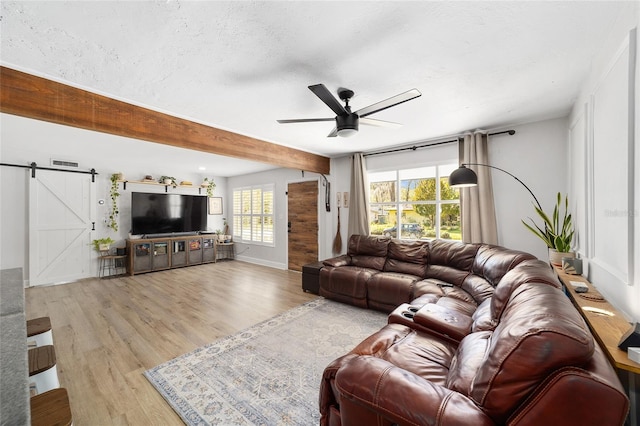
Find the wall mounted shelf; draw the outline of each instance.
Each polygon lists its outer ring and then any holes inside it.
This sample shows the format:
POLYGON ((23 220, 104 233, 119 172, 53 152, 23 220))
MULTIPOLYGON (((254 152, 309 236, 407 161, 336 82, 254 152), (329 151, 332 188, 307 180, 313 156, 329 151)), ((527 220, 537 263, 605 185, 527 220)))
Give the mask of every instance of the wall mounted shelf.
MULTIPOLYGON (((165 192, 168 192, 168 188, 174 185, 161 183, 154 181, 148 180, 150 181, 140 180, 139 181, 133 180, 118 180, 117 182, 123 184, 123 190, 127 190, 127 184, 139 184, 146 185, 161 186, 165 187, 165 192)), ((201 186, 191 185, 177 185, 176 188, 181 188, 198 189, 198 193, 201 194, 203 189, 201 186)))

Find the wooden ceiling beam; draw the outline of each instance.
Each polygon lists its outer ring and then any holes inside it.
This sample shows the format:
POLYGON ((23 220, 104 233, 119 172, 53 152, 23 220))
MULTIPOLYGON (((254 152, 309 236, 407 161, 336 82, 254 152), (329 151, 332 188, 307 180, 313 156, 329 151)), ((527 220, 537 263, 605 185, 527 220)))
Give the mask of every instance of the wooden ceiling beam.
POLYGON ((225 156, 275 165, 286 168, 326 174, 330 173, 330 158, 283 146, 201 124, 134 105, 33 75, 2 66, 0 70, 0 112, 90 130, 158 143, 225 156))

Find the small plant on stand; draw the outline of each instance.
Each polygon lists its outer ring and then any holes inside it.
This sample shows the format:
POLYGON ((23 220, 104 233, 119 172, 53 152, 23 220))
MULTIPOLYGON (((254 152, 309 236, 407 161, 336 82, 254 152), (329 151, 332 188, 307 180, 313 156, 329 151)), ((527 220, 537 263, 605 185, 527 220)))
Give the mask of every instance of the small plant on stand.
POLYGON ((568 257, 575 257, 575 253, 570 250, 574 235, 574 228, 572 220, 572 216, 569 212, 568 196, 563 197, 559 191, 552 215, 546 213, 538 206, 534 206, 536 212, 543 222, 543 226, 538 225, 530 218, 531 225, 523 220, 522 222, 529 230, 543 241, 549 247, 550 259, 551 263, 555 265, 561 265, 561 260, 563 256, 568 257))
POLYGON ((110 197, 111 199, 111 212, 110 210, 107 226, 117 232, 118 230, 118 213, 119 215, 118 205, 117 201, 120 194, 119 191, 119 179, 121 176, 121 174, 117 173, 111 175, 110 197))

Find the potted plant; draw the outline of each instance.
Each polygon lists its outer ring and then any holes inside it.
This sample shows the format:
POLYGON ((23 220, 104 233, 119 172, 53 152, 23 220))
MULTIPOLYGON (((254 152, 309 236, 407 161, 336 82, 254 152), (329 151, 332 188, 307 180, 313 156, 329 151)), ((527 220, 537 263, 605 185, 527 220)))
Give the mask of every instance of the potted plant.
POLYGON ((178 187, 177 186, 177 182, 175 178, 174 177, 166 176, 161 176, 158 181, 159 183, 167 185, 171 185, 174 188, 178 187))
POLYGON ((209 198, 213 197, 213 194, 216 187, 216 185, 213 179, 209 180, 206 176, 203 182, 200 187, 206 188, 207 195, 209 198))
POLYGON ((532 226, 523 220, 522 222, 528 229, 545 242, 549 249, 550 262, 554 265, 562 265, 562 257, 575 257, 575 253, 571 252, 571 246, 574 234, 574 227, 572 221, 572 216, 568 210, 568 196, 565 196, 564 203, 560 192, 558 192, 556 204, 551 217, 547 214, 538 206, 534 206, 536 212, 543 222, 544 228, 539 227, 531 218, 532 226), (564 212, 561 214, 562 204, 564 204, 564 212))
POLYGON ((118 173, 115 173, 111 175, 110 197, 111 199, 111 210, 109 214, 109 219, 107 225, 112 229, 117 232, 118 230, 118 223, 117 219, 119 211, 117 202, 120 194, 119 191, 119 181, 122 175, 118 173))
POLYGON ((108 251, 110 247, 110 245, 114 243, 116 241, 107 236, 106 238, 96 239, 95 238, 92 242, 95 250, 99 252, 104 251, 108 251))

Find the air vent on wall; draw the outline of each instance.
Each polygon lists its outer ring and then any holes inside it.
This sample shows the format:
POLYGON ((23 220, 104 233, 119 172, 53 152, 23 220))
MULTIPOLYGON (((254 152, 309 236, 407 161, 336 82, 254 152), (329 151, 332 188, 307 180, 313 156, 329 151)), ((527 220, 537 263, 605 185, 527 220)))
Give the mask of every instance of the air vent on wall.
POLYGON ((79 167, 79 163, 71 161, 61 160, 51 159, 51 165, 53 166, 60 167, 77 168, 79 167))

